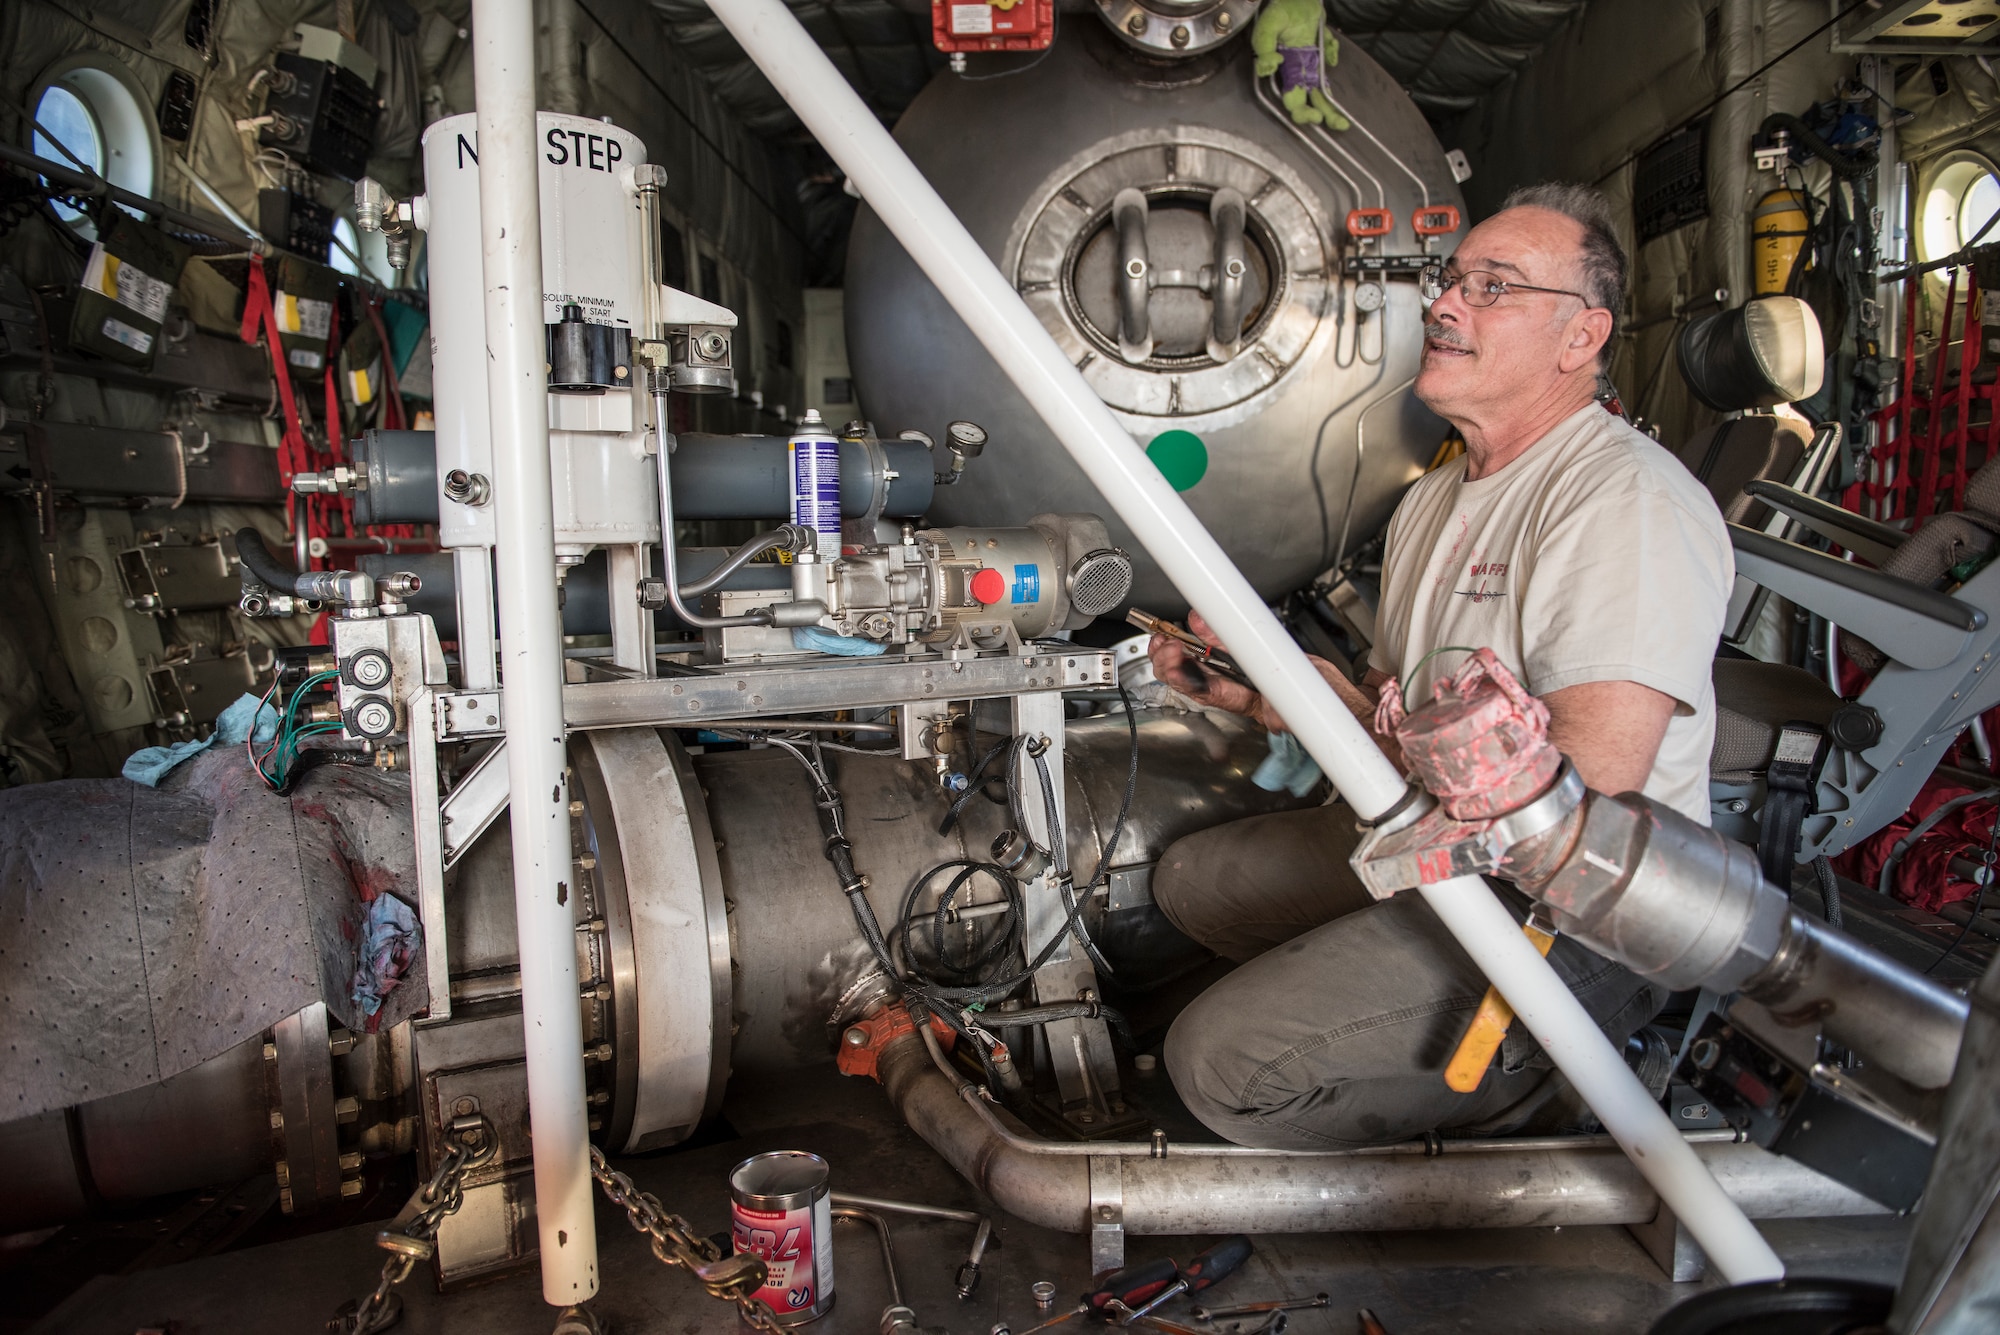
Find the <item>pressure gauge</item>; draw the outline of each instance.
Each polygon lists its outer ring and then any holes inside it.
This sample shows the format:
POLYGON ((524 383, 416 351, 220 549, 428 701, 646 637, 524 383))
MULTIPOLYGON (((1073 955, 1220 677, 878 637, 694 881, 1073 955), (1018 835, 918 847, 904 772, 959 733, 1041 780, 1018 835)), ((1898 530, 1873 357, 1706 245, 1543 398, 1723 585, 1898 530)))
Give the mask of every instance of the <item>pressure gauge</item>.
POLYGON ((1355 303, 1357 310, 1365 314, 1374 312, 1382 308, 1386 299, 1386 293, 1381 284, 1373 281, 1364 281, 1357 285, 1355 293, 1355 303))

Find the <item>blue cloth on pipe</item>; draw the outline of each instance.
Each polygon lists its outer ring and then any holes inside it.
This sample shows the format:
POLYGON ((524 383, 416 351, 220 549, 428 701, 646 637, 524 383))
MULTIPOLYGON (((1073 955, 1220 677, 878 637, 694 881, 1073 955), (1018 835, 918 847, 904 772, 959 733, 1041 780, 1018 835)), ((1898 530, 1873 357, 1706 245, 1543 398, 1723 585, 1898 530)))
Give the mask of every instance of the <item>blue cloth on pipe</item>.
POLYGON ((815 626, 804 626, 791 629, 794 648, 843 656, 863 657, 878 656, 885 653, 888 646, 884 643, 857 637, 843 636, 815 626))
POLYGON ((211 735, 206 739, 145 748, 135 752, 126 760, 121 772, 129 780, 154 788, 179 764, 217 744, 239 745, 252 739, 253 718, 256 743, 268 742, 276 736, 280 717, 274 707, 261 701, 261 697, 246 693, 221 713, 211 735))
POLYGON ((1294 736, 1287 732, 1272 732, 1267 735, 1268 755, 1253 773, 1251 781, 1266 792, 1288 791, 1294 797, 1305 797, 1321 779, 1321 769, 1294 736))

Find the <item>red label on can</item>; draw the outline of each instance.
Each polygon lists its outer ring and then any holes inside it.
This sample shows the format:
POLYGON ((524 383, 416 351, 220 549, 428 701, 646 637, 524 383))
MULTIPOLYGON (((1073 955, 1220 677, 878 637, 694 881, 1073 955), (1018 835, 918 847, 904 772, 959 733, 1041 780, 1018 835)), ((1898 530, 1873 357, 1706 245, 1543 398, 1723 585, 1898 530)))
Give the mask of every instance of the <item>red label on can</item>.
POLYGON ((732 1202, 732 1233, 735 1252, 756 1254, 767 1265, 767 1280, 754 1295, 780 1315, 823 1312, 833 1296, 830 1199, 824 1194, 810 1206, 784 1211, 757 1211, 732 1202))

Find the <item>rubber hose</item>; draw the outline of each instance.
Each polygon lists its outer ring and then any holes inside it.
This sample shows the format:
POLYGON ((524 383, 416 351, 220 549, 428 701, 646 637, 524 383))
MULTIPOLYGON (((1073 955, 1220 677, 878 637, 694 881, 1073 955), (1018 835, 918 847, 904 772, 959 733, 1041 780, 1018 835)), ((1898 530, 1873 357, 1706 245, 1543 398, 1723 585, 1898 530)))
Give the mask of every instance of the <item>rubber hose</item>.
POLYGON ((297 595, 299 574, 282 566, 270 551, 261 532, 252 526, 237 530, 235 537, 237 552, 242 567, 258 580, 274 591, 297 595))
POLYGON ((1862 178, 1874 171, 1878 163, 1872 150, 1863 149, 1851 156, 1843 154, 1831 146, 1797 116, 1779 112, 1767 116, 1760 127, 1760 132, 1767 136, 1777 129, 1785 130, 1796 144, 1826 163, 1836 176, 1850 180, 1862 178))
POLYGON ((764 553, 781 547, 795 553, 802 549, 800 527, 788 524, 752 539, 727 557, 704 577, 680 586, 679 591, 683 599, 697 597, 718 588, 745 565, 764 553))

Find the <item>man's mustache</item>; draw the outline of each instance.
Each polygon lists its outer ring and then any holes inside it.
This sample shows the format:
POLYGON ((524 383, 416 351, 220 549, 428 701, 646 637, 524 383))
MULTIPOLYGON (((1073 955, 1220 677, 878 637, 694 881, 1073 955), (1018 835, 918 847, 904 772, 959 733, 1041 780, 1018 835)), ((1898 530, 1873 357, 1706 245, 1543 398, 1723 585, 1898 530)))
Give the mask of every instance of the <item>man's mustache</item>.
POLYGON ((1469 343, 1452 327, 1440 321, 1433 320, 1426 323, 1425 328, 1426 339, 1435 343, 1469 352, 1469 343))

